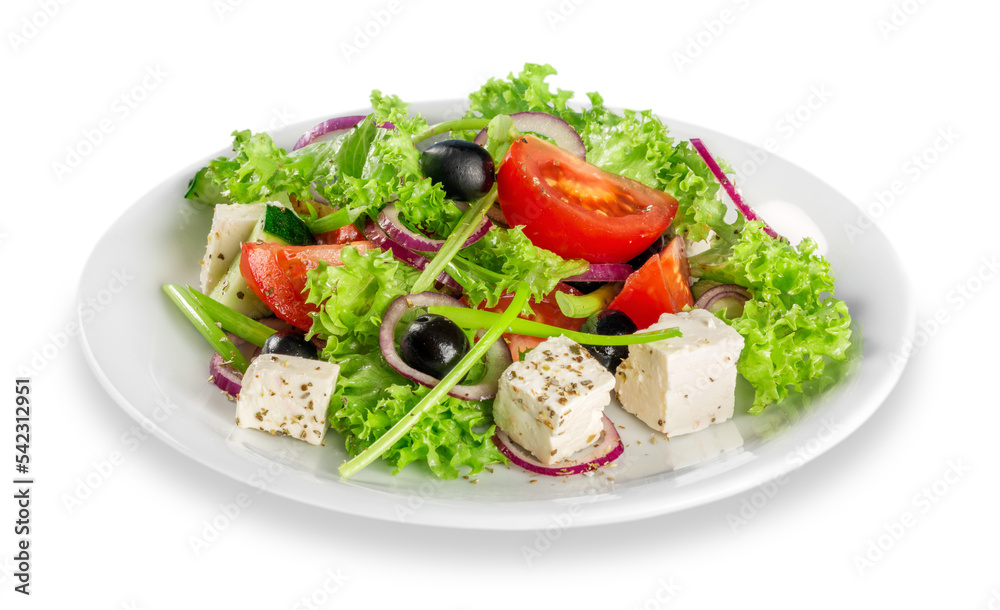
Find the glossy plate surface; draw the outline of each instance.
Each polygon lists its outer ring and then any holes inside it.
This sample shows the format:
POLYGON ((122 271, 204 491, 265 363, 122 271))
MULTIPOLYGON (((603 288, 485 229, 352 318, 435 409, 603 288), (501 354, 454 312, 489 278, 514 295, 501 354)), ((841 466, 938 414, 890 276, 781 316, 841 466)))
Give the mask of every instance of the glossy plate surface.
MULTIPOLYGON (((607 413, 619 426, 627 451, 615 466, 593 476, 549 479, 501 467, 472 480, 440 481, 421 468, 410 466, 397 476, 378 462, 346 482, 336 472, 346 456, 339 435, 331 431, 324 448, 235 427, 234 405, 207 382, 210 349, 159 289, 165 283, 195 284, 212 211, 183 199, 189 179, 208 159, 193 164, 140 198, 102 237, 86 265, 80 284, 81 297, 100 294, 118 273, 133 277, 100 316, 83 325, 82 341, 93 371, 113 399, 127 412, 184 455, 222 473, 286 497, 336 511, 380 519, 459 528, 530 529, 545 527, 557 515, 570 514, 575 526, 627 521, 673 512, 739 493, 804 465, 858 428, 882 404, 902 372, 904 346, 916 323, 913 296, 898 256, 877 228, 857 229, 860 212, 849 200, 806 171, 739 140, 679 121, 667 120, 674 138, 701 137, 714 155, 727 159, 747 177, 740 185, 745 197, 773 227, 796 243, 804 235, 814 236, 831 262, 837 279, 837 294, 849 304, 858 334, 857 355, 848 365, 832 367, 826 381, 755 418, 745 413, 751 394, 745 383, 737 388, 737 417, 701 432, 665 441, 614 404, 607 413)), ((432 122, 455 117, 461 101, 445 101, 412 105, 432 122)), ((288 148, 317 120, 292 125, 274 134, 277 143, 288 148)))

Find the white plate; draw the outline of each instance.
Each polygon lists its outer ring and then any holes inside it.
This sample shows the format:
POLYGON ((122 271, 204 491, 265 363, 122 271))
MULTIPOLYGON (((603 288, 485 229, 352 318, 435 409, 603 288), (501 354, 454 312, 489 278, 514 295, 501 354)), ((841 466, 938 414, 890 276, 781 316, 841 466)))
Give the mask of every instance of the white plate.
MULTIPOLYGON (((279 495, 332 510, 379 519, 462 528, 521 529, 620 522, 673 512, 739 493, 799 467, 854 432, 882 403, 900 376, 903 345, 914 329, 915 311, 911 291, 897 255, 877 228, 866 229, 851 242, 843 227, 857 224, 859 211, 851 202, 808 172, 772 155, 760 164, 760 150, 733 138, 677 121, 667 121, 676 138, 701 137, 714 154, 756 171, 741 186, 748 201, 765 205, 763 216, 780 231, 793 235, 802 226, 816 226, 837 277, 837 293, 850 306, 864 355, 848 367, 833 367, 838 379, 831 387, 792 399, 787 410, 775 405, 759 418, 743 414, 699 433, 653 443, 651 430, 615 406, 608 411, 629 446, 617 465, 598 475, 551 479, 501 467, 471 480, 439 481, 422 468, 411 466, 395 477, 379 462, 345 482, 336 473, 346 454, 338 434, 331 432, 326 447, 316 447, 235 427, 233 405, 206 381, 211 350, 161 292, 162 283, 196 283, 211 212, 182 198, 190 178, 207 160, 197 162, 140 198, 103 236, 87 263, 80 284, 81 297, 110 301, 101 314, 83 325, 83 345, 96 375, 120 407, 181 453, 224 474, 279 495), (116 272, 134 276, 122 292, 110 294, 116 272)), ((454 117, 461 101, 416 104, 412 107, 433 121, 454 117)), ((279 145, 289 146, 317 120, 289 126, 274 135, 279 145)), ((745 410, 750 398, 746 386, 739 388, 737 413, 745 410)))

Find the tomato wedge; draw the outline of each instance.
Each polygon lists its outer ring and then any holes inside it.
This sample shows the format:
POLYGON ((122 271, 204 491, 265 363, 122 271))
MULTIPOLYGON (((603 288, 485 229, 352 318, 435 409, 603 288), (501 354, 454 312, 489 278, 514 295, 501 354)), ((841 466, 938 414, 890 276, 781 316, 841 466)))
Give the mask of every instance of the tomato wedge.
POLYGON ((498 199, 502 212, 511 226, 523 224, 525 233, 535 245, 548 249, 567 258, 580 258, 596 263, 613 263, 626 262, 643 251, 664 233, 674 218, 678 204, 671 195, 601 169, 582 160, 563 149, 530 135, 525 135, 516 139, 506 154, 497 174, 498 199))
POLYGON ((684 242, 681 237, 674 237, 661 252, 652 256, 642 267, 627 278, 623 289, 607 308, 621 310, 630 317, 639 329, 644 329, 655 323, 663 313, 676 313, 682 311, 685 306, 694 306, 694 301, 690 290, 689 271, 684 242))
MULTIPOLYGON (((582 293, 575 288, 563 283, 558 283, 553 291, 544 297, 541 302, 531 300, 532 316, 518 316, 523 318, 575 331, 579 330, 586 320, 581 318, 571 318, 564 316, 558 306, 555 296, 557 292, 564 292, 575 295, 582 293)), ((502 335, 507 341, 513 360, 518 361, 521 353, 534 348, 546 339, 531 336, 508 333, 502 335)), ((479 307, 484 310, 498 312, 504 312, 514 295, 507 293, 501 296, 497 305, 491 308, 479 307)))
POLYGON ((349 244, 362 252, 375 246, 367 241, 358 241, 347 244, 308 246, 285 246, 274 243, 245 243, 242 247, 240 270, 251 290, 281 319, 307 332, 313 323, 309 313, 316 311, 316 306, 306 303, 304 292, 307 271, 318 266, 319 261, 325 261, 331 265, 341 265, 341 250, 349 244))
POLYGON ((349 224, 336 230, 315 234, 316 241, 321 244, 343 244, 365 240, 364 234, 353 225, 349 224))

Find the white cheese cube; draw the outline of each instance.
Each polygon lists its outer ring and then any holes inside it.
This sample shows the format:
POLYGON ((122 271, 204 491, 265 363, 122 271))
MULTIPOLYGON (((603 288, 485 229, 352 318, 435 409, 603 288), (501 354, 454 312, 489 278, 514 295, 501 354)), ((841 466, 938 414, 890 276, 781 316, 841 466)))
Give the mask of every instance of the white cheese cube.
POLYGON ((726 421, 732 417, 735 402, 736 365, 744 343, 743 336, 706 310, 696 309, 691 311, 674 314, 664 314, 648 330, 659 330, 674 327, 679 328, 683 336, 650 343, 629 346, 629 355, 619 366, 616 373, 616 392, 622 406, 652 428, 670 436, 685 434, 706 428, 713 423, 726 421))
POLYGON ((599 439, 603 426, 603 410, 610 402, 610 391, 614 386, 614 377, 584 348, 563 336, 548 339, 532 350, 523 361, 514 363, 502 374, 497 397, 494 402, 494 418, 499 428, 544 464, 552 464, 565 459, 599 439))
POLYGON ((208 294, 224 276, 233 262, 238 260, 241 252, 241 244, 248 239, 265 210, 266 203, 256 203, 252 204, 217 204, 214 209, 212 225, 207 238, 206 251, 201 264, 200 283, 201 292, 208 294))
POLYGON ((330 362, 278 354, 262 354, 252 361, 243 378, 243 384, 237 399, 236 422, 239 426, 268 432, 275 435, 287 435, 315 445, 323 444, 328 426, 327 409, 339 372, 339 366, 330 362))

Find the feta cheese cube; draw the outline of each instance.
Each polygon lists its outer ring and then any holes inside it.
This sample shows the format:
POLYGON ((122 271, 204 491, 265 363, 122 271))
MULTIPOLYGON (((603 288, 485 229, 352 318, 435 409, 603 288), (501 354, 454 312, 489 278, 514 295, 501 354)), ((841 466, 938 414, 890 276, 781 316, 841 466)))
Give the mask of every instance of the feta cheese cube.
POLYGON ((552 464, 564 460, 599 439, 603 426, 603 410, 610 402, 610 391, 614 386, 614 378, 585 348, 563 336, 548 339, 532 350, 523 361, 514 363, 502 374, 494 407, 494 418, 499 428, 544 464, 552 464))
POLYGON ((252 361, 243 378, 243 384, 237 399, 236 422, 239 426, 268 432, 275 435, 287 435, 315 445, 323 444, 328 426, 326 413, 339 371, 339 366, 330 362, 278 354, 262 354, 252 361))
POLYGON ((675 314, 664 314, 647 330, 658 330, 674 327, 679 328, 683 336, 654 342, 629 346, 629 354, 616 371, 616 392, 622 406, 652 428, 670 436, 685 434, 706 428, 713 423, 726 421, 733 416, 735 399, 736 365, 745 341, 739 333, 707 311, 697 309, 675 314))

